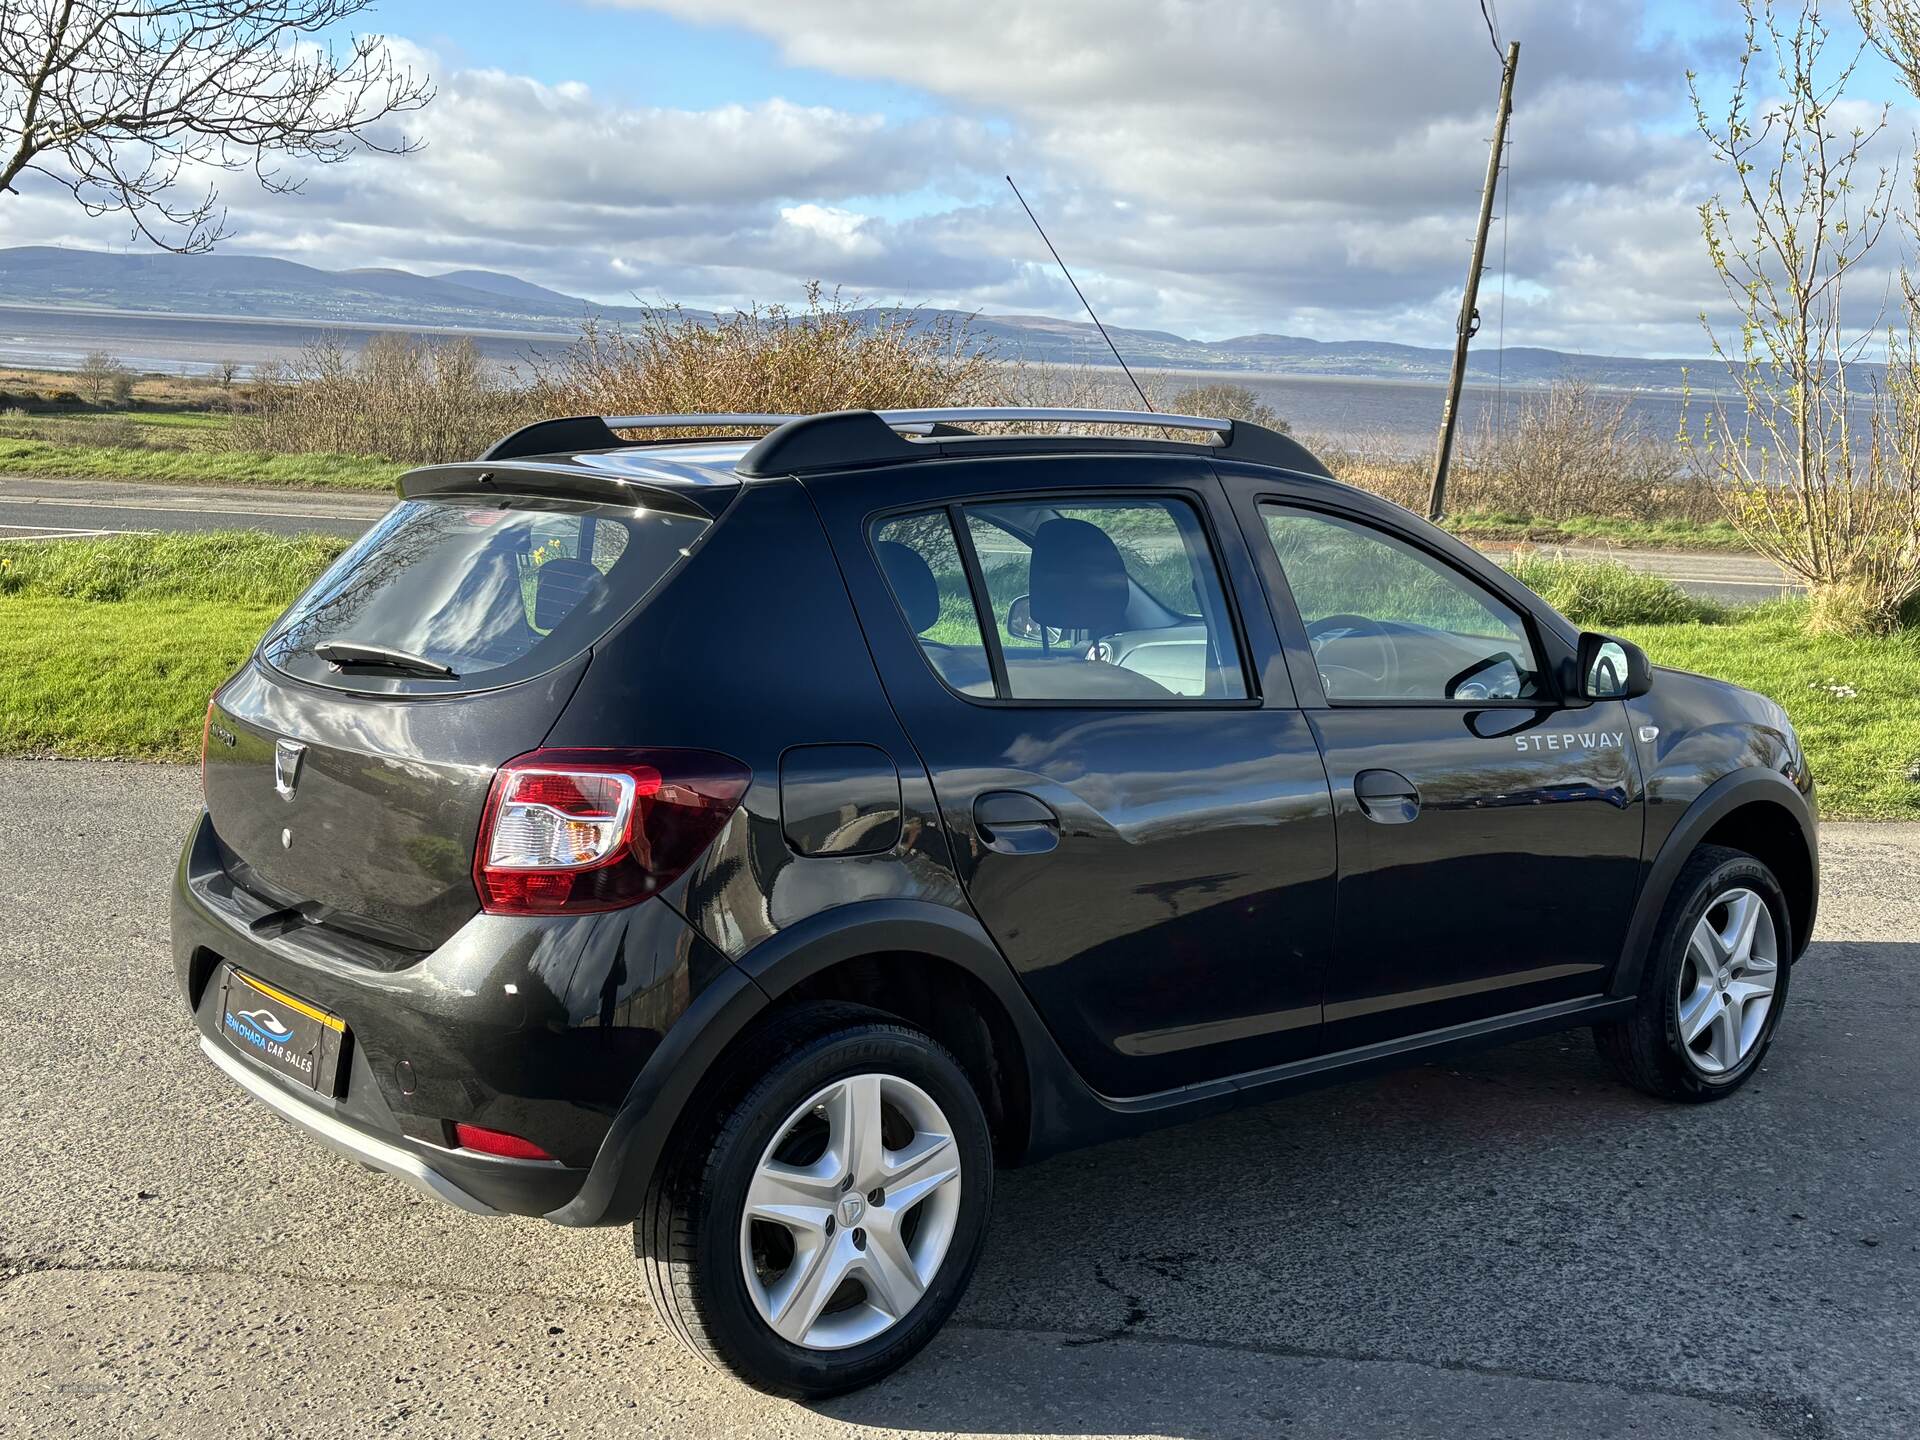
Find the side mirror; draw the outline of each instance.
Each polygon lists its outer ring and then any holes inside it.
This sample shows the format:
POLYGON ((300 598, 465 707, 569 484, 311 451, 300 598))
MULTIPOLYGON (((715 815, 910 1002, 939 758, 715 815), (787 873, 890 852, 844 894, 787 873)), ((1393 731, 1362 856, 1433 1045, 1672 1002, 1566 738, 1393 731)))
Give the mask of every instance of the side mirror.
MULTIPOLYGON (((1010 603, 1004 623, 1007 635, 1014 639, 1035 642, 1043 640, 1043 627, 1032 618, 1030 596, 1022 595, 1017 597, 1010 603)), ((1057 644, 1064 640, 1064 632, 1056 627, 1046 627, 1045 638, 1048 643, 1057 644)))
POLYGON ((1652 666, 1644 650, 1630 642, 1589 631, 1580 636, 1578 658, 1582 698, 1590 700, 1634 698, 1646 694, 1652 686, 1652 666))

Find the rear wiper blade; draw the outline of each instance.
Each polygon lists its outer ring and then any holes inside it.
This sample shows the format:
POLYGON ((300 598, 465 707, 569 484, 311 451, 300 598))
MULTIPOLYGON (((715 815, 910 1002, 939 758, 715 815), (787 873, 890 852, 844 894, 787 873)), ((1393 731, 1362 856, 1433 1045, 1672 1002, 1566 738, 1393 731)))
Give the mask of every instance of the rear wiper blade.
POLYGON ((331 664, 340 667, 350 666, 383 668, 431 678, 457 679, 457 673, 449 667, 426 657, 390 647, 351 640, 328 640, 312 646, 312 653, 331 664))

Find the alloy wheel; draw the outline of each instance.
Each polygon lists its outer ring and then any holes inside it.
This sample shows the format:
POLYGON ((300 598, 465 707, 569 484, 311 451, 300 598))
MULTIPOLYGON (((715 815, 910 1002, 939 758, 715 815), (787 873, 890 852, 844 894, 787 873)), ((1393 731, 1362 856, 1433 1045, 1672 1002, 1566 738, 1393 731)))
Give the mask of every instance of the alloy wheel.
POLYGON ((1676 1015, 1681 1043, 1690 1063, 1704 1076, 1719 1076, 1733 1070, 1750 1054, 1764 1030, 1775 996, 1780 958, 1775 924, 1769 906, 1757 892, 1743 887, 1729 890, 1715 898, 1694 928, 1678 975, 1676 1015))
POLYGON ((924 1089, 896 1076, 868 1072, 843 1078, 817 1092, 785 1118, 754 1170, 740 1226, 740 1257, 749 1295, 764 1321, 788 1342, 813 1350, 840 1350, 877 1338, 904 1319, 931 1284, 947 1254, 958 1220, 962 1182, 960 1153, 945 1115, 924 1089))

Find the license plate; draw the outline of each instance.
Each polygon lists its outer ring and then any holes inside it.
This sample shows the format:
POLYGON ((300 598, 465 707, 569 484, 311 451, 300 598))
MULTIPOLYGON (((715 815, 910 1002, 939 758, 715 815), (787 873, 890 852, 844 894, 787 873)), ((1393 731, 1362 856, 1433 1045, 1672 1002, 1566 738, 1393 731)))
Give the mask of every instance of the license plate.
POLYGON ((346 1032, 344 1022, 316 1006, 227 966, 223 988, 221 1027, 227 1042, 256 1061, 302 1085, 330 1095, 335 1094, 340 1056, 346 1032))

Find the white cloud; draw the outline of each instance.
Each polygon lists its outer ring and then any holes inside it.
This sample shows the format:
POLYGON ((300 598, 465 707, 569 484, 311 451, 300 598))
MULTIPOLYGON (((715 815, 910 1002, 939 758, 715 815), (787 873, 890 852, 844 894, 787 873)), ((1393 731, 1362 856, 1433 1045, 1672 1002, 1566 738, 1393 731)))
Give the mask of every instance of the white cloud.
MULTIPOLYGON (((1454 322, 1497 80, 1496 60, 1472 0, 1300 0, 624 0, 626 7, 757 32, 791 65, 918 90, 933 104, 904 118, 763 96, 701 110, 619 104, 579 83, 545 83, 501 69, 453 69, 398 42, 439 84, 439 98, 405 123, 427 146, 409 157, 368 156, 312 173, 298 197, 269 198, 226 176, 233 251, 274 253, 326 266, 493 267, 596 299, 665 298, 712 306, 793 298, 810 277, 871 298, 1074 315, 1079 307, 999 177, 1012 169, 1109 322, 1216 337, 1259 330, 1444 343, 1454 322)), ((1698 312, 1720 304, 1693 213, 1717 181, 1685 117, 1684 70, 1720 66, 1733 41, 1714 35, 1703 54, 1657 37, 1658 0, 1506 0, 1501 19, 1523 45, 1506 213, 1507 341, 1600 352, 1699 353, 1698 312)), ((0 243, 115 243, 124 235, 33 189, 0 200, 0 243)))
POLYGON ((881 245, 863 232, 871 217, 839 208, 808 203, 781 209, 780 216, 784 223, 808 236, 816 238, 844 255, 881 253, 881 245))

